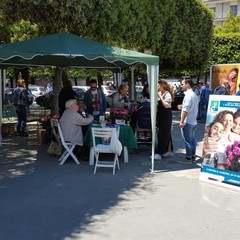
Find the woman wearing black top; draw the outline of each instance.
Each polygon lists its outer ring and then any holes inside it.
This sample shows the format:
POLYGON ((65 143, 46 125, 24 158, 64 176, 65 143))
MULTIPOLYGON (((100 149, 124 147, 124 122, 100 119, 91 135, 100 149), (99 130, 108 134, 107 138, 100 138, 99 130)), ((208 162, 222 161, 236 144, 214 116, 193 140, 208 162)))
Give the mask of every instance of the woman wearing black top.
POLYGON ((72 99, 76 99, 74 92, 72 88, 72 85, 70 80, 66 80, 64 81, 63 82, 63 87, 60 92, 58 98, 59 114, 60 118, 61 117, 65 109, 65 104, 68 100, 72 99))
POLYGON ((172 115, 171 104, 173 101, 174 97, 173 90, 170 84, 164 79, 160 79, 158 83, 159 84, 158 89, 158 99, 159 99, 158 103, 157 116, 158 136, 158 145, 156 149, 156 153, 153 159, 160 160, 162 156, 164 157, 173 156, 173 148, 171 135, 172 123, 172 115))

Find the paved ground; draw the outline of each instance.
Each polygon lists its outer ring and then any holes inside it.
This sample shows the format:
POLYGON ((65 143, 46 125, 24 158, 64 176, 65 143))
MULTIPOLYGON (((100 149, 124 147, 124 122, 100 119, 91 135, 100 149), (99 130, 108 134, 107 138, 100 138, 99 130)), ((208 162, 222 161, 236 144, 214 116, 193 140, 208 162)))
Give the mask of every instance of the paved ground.
MULTIPOLYGON (((150 174, 150 149, 142 145, 137 154, 132 153, 129 157, 130 163, 124 164, 121 157, 121 170, 116 172, 115 176, 111 175, 111 170, 107 169, 99 170, 97 174, 93 175, 93 167, 86 162, 76 165, 72 160, 68 161, 62 166, 58 165, 57 158, 46 153, 47 145, 40 146, 35 142, 36 135, 34 131, 35 125, 28 126, 32 131, 29 138, 19 138, 11 136, 3 138, 3 145, 0 149, 0 240, 46 240, 55 239, 74 240, 78 239, 85 240, 140 240, 209 239, 239 239, 240 233, 239 223, 240 219, 239 192, 198 181, 200 170, 200 161, 196 164, 180 164, 176 161, 184 158, 184 148, 177 122, 179 114, 175 111, 173 137, 175 152, 175 156, 155 162, 155 174, 150 174)), ((204 124, 199 124, 197 130, 198 152, 200 156, 204 124)))

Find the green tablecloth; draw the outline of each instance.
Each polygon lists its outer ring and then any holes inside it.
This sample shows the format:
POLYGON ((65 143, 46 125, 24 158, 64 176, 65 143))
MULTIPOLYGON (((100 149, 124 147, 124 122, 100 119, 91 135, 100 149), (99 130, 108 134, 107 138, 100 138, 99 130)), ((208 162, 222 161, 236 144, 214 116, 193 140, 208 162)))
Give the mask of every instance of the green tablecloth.
MULTIPOLYGON (((131 127, 126 125, 127 126, 122 125, 121 127, 120 125, 119 139, 123 146, 127 146, 130 149, 136 149, 138 148, 136 139, 131 127)), ((84 138, 84 142, 90 147, 94 146, 93 145, 92 134, 91 129, 92 125, 91 124, 88 128, 87 132, 84 138)), ((99 125, 98 127, 100 127, 99 125)))

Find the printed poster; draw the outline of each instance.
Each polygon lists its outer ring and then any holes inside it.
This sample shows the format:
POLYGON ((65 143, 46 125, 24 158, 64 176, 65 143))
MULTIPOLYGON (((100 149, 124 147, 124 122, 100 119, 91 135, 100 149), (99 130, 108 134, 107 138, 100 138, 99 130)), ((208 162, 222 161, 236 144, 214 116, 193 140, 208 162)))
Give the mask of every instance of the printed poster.
POLYGON ((207 114, 203 144, 203 151, 202 153, 203 159, 200 176, 200 180, 208 180, 213 183, 222 184, 227 187, 234 186, 240 187, 240 96, 216 95, 210 95, 207 114))
POLYGON ((213 65, 212 64, 210 73, 211 83, 211 88, 214 90, 217 86, 222 85, 224 81, 228 81, 229 85, 229 91, 230 95, 235 95, 239 88, 238 86, 240 82, 240 76, 239 78, 240 72, 239 74, 240 64, 216 64, 218 65, 213 65))

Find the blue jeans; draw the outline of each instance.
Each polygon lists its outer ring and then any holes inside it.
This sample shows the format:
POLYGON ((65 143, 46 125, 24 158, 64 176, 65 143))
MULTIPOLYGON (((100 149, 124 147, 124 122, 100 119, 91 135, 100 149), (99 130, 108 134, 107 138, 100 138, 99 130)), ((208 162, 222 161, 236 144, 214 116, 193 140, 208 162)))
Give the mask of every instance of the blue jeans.
POLYGON ((181 134, 183 139, 185 143, 186 153, 186 157, 192 158, 191 157, 195 156, 196 152, 196 147, 195 134, 196 126, 198 125, 191 125, 187 123, 184 124, 186 125, 182 128, 181 129, 181 134))
POLYGON ((22 135, 26 133, 26 129, 27 117, 27 111, 26 106, 19 105, 15 106, 15 107, 18 119, 17 126, 17 133, 20 135, 22 135))

